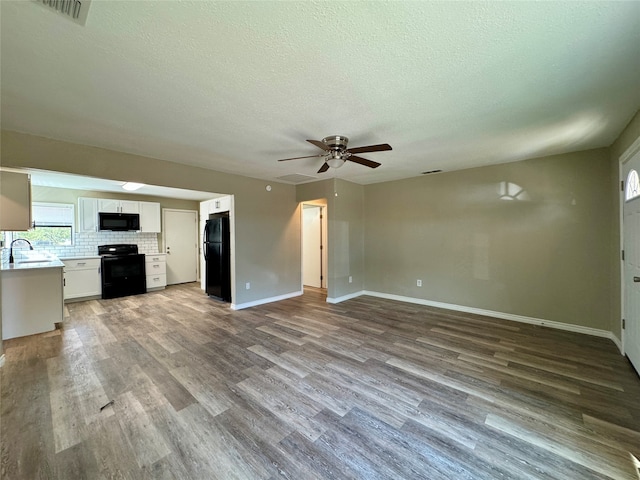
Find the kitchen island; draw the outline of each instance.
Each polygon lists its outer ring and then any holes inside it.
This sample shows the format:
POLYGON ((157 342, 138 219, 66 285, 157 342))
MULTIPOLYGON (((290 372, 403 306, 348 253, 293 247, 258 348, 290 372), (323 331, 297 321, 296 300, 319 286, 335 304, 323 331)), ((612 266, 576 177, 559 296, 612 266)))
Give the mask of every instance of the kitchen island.
POLYGON ((64 264, 54 256, 49 255, 42 257, 31 256, 22 258, 11 264, 3 262, 0 267, 2 322, 2 334, 3 340, 51 331, 56 328, 56 323, 63 322, 63 270, 64 264))

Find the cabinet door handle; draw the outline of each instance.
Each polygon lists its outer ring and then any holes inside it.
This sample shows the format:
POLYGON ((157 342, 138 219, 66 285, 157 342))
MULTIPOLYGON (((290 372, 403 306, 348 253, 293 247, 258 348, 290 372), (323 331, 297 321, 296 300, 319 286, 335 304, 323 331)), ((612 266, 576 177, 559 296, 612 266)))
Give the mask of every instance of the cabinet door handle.
POLYGON ((159 268, 159 265, 153 265, 153 268, 159 268))
POLYGON ((156 277, 152 280, 156 281, 159 281, 159 277, 156 277))
POLYGON ((82 266, 86 265, 86 262, 79 262, 78 261, 77 266, 82 266))

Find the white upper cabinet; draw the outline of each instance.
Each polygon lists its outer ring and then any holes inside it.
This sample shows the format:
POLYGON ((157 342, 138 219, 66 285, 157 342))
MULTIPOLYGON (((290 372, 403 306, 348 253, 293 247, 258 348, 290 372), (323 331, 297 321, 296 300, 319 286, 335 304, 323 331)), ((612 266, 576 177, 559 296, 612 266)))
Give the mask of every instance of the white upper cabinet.
POLYGON ((106 213, 140 213, 139 205, 138 201, 123 200, 105 199, 98 199, 98 211, 106 213))
POLYGON ((139 202, 140 224, 140 232, 152 232, 157 233, 161 232, 161 212, 160 203, 152 202, 139 202))
POLYGON ((96 232, 98 229, 98 200, 95 198, 78 197, 78 232, 96 232))
POLYGON ((31 183, 29 174, 1 171, 0 176, 0 230, 5 231, 26 231, 32 227, 31 204, 31 183))
POLYGON ((136 201, 122 200, 120 202, 120 213, 140 213, 140 209, 139 204, 140 202, 136 201))
POLYGON ((104 199, 98 199, 98 211, 106 213, 120 213, 120 200, 104 199))
POLYGON ((140 216, 140 232, 161 233, 161 207, 160 203, 154 202, 142 202, 126 200, 103 199, 79 197, 78 201, 79 205, 78 212, 78 232, 94 232, 98 230, 98 213, 138 213, 140 216))
POLYGON ((201 215, 206 215, 208 218, 208 214, 230 211, 231 209, 231 196, 225 196, 206 201, 201 203, 201 215))

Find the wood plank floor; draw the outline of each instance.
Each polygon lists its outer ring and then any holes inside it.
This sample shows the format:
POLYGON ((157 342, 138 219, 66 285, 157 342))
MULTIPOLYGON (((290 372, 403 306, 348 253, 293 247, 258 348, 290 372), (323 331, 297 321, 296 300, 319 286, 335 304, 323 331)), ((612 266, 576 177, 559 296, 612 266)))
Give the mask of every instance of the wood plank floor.
POLYGON ((6 361, 1 370, 1 479, 572 479, 637 479, 640 454, 640 379, 610 340, 364 296, 336 305, 326 304, 321 290, 308 289, 303 296, 236 312, 205 296, 194 283, 139 296, 68 304, 63 328, 54 332, 5 342, 6 361))

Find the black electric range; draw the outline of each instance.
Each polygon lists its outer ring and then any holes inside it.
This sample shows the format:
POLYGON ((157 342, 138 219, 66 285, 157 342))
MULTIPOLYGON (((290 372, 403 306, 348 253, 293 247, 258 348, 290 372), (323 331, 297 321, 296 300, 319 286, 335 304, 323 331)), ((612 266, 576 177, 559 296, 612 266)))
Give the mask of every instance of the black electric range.
POLYGON ((134 244, 114 244, 112 245, 104 245, 98 246, 98 253, 101 257, 102 287, 102 298, 106 299, 146 293, 145 255, 138 253, 138 246, 134 244))

